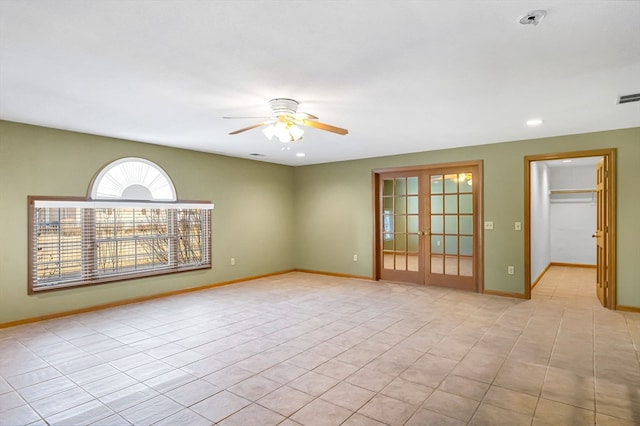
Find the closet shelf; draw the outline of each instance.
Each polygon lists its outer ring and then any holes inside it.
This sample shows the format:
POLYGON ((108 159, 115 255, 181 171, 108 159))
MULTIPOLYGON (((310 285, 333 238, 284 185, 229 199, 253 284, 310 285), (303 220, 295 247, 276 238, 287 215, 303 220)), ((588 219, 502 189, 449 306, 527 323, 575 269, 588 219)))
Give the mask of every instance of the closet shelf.
POLYGON ((596 189, 559 189, 555 190, 549 190, 549 199, 551 203, 591 203, 595 202, 595 197, 596 189))
POLYGON ((593 189, 559 189, 557 190, 550 190, 549 193, 552 194, 569 194, 588 193, 593 193, 597 190, 593 189))

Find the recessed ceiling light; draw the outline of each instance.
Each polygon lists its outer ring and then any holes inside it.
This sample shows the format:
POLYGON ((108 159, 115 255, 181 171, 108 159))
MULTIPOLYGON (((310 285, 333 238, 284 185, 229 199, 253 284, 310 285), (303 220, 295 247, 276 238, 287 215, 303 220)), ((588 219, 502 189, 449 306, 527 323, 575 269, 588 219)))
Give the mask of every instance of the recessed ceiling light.
POLYGON ((300 157, 305 157, 305 153, 301 152, 299 152, 295 154, 297 155, 295 156, 300 157))
POLYGON ((561 161, 564 163, 570 163, 573 161, 570 159, 566 159, 561 161))
POLYGON ((542 119, 534 118, 536 119, 531 119, 526 122, 526 125, 530 127, 534 127, 539 126, 543 123, 543 120, 542 119))

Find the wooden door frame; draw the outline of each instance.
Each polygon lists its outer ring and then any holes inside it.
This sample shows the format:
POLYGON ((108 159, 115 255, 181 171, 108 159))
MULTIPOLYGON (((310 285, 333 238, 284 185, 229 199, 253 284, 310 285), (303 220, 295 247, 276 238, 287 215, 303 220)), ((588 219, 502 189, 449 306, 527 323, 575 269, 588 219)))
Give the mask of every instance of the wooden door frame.
POLYGON ((605 308, 617 309, 616 274, 617 257, 616 250, 617 233, 616 228, 616 178, 617 174, 616 155, 616 148, 609 149, 599 149, 525 156, 524 161, 525 219, 524 223, 525 263, 524 294, 526 299, 531 299, 531 287, 532 283, 531 270, 531 194, 530 167, 532 162, 587 157, 604 157, 608 168, 608 174, 609 184, 605 195, 608 203, 607 224, 609 231, 608 264, 607 275, 609 286, 609 291, 605 308))
POLYGON ((477 231, 477 242, 474 246, 474 252, 478 254, 474 256, 475 286, 475 291, 479 293, 484 293, 484 227, 482 226, 484 214, 483 179, 483 160, 445 163, 378 169, 372 169, 372 197, 373 227, 373 251, 372 255, 373 263, 373 280, 377 281, 381 279, 382 265, 378 256, 382 249, 380 235, 381 224, 380 203, 381 194, 379 193, 380 183, 380 176, 387 173, 422 172, 432 170, 445 168, 470 167, 477 167, 478 173, 478 177, 474 176, 474 185, 477 196, 477 216, 474 221, 474 226, 477 231))

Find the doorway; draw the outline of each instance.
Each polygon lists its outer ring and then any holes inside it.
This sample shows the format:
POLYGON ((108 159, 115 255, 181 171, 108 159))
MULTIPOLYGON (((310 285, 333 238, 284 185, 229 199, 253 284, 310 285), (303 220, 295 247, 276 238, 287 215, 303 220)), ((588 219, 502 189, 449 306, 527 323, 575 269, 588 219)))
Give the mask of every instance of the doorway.
POLYGON ((373 174, 375 223, 375 241, 374 274, 375 279, 449 287, 479 292, 483 289, 482 276, 481 212, 482 188, 482 163, 478 161, 396 169, 375 170, 373 174))
POLYGON ((577 247, 588 247, 593 261, 576 262, 588 264, 595 263, 597 280, 596 293, 602 305, 610 309, 616 309, 616 259, 615 248, 616 234, 615 211, 616 188, 615 175, 615 149, 596 150, 529 156, 525 157, 525 298, 531 298, 531 288, 550 266, 560 264, 549 257, 541 262, 538 254, 544 247, 545 232, 556 237, 557 229, 545 230, 544 219, 544 212, 549 212, 549 206, 544 206, 544 199, 553 207, 554 200, 573 209, 573 219, 570 215, 568 220, 578 223, 588 216, 590 223, 576 235, 567 235, 566 241, 572 242, 577 247), (540 170, 538 166, 562 162, 573 161, 589 165, 593 177, 587 187, 558 189, 551 190, 544 186, 545 177, 538 174, 540 170), (580 206, 575 203, 590 202, 593 207, 593 218, 587 214, 575 213, 580 206), (595 238, 595 245, 590 242, 595 238))

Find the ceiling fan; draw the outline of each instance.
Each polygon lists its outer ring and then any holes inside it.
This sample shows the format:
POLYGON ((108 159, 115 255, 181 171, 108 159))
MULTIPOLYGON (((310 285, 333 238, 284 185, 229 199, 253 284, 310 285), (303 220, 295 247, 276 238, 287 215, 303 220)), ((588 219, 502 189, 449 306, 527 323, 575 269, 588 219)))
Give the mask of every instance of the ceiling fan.
POLYGON ((271 112, 271 116, 267 117, 222 117, 226 119, 243 118, 262 118, 267 120, 229 133, 231 135, 237 134, 263 126, 267 126, 262 130, 266 137, 270 140, 275 136, 283 143, 298 141, 302 138, 304 131, 296 125, 301 125, 331 132, 342 135, 346 135, 349 130, 316 121, 319 117, 303 112, 297 113, 298 102, 292 99, 286 98, 276 98, 269 101, 271 112))

